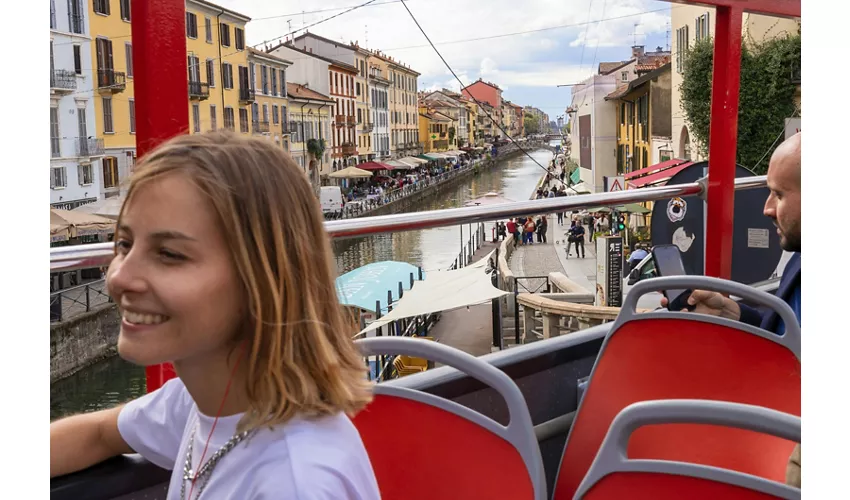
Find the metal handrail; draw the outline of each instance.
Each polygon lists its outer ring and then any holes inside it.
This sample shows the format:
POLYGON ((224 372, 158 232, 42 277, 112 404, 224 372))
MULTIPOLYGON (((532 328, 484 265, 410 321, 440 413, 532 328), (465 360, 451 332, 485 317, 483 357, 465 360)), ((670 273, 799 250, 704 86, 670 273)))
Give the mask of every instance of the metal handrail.
MULTIPOLYGON (((451 226, 548 213, 564 212, 599 206, 613 206, 636 202, 652 201, 694 195, 703 196, 706 191, 706 178, 693 183, 592 194, 551 198, 485 206, 468 207, 409 213, 396 214, 325 222, 325 228, 332 239, 359 237, 376 234, 451 226)), ((114 243, 99 243, 51 248, 51 272, 107 266, 114 255, 114 243)), ((766 187, 766 175, 735 179, 735 190, 741 190, 766 187)))

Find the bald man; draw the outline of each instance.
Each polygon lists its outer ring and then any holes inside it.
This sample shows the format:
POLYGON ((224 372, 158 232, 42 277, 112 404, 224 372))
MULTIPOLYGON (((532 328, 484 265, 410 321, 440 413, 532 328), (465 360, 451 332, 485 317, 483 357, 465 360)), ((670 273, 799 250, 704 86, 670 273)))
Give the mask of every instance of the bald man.
MULTIPOLYGON (((770 193, 763 210, 764 215, 772 219, 780 237, 780 246, 785 250, 794 253, 785 267, 776 296, 787 302, 794 312, 799 323, 801 304, 801 264, 800 260, 801 238, 801 133, 799 132, 779 145, 771 158, 767 175, 767 183, 770 193)), ((718 293, 696 289, 688 300, 689 304, 696 306, 695 312, 720 316, 757 326, 780 335, 784 334, 785 328, 784 323, 775 311, 767 311, 763 313, 758 310, 734 301, 718 293)), ((666 306, 666 299, 662 299, 662 306, 666 306)))

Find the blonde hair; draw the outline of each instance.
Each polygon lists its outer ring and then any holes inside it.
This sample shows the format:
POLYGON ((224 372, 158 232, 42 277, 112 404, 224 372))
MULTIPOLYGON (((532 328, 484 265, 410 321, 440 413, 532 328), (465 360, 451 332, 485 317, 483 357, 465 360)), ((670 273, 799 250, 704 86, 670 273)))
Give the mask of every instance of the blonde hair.
POLYGON ((284 423, 297 414, 312 417, 344 412, 352 416, 371 400, 371 389, 364 360, 351 339, 356 330, 339 303, 335 287, 333 257, 316 196, 305 174, 283 150, 268 140, 246 137, 223 131, 192 135, 182 135, 168 141, 141 159, 128 189, 126 207, 134 192, 147 181, 169 173, 185 173, 210 200, 214 206, 247 297, 247 366, 246 389, 250 407, 239 425, 241 430, 284 423))

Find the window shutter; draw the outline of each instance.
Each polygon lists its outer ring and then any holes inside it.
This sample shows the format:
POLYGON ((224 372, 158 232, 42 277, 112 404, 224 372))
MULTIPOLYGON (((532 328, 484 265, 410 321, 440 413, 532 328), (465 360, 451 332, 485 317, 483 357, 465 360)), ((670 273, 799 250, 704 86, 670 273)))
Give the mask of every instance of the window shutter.
POLYGON ((55 168, 51 168, 50 175, 50 188, 53 189, 56 187, 56 182, 55 184, 56 176, 56 170, 55 168))
POLYGON ((80 186, 84 185, 84 175, 83 168, 82 164, 77 166, 78 170, 78 182, 80 186))

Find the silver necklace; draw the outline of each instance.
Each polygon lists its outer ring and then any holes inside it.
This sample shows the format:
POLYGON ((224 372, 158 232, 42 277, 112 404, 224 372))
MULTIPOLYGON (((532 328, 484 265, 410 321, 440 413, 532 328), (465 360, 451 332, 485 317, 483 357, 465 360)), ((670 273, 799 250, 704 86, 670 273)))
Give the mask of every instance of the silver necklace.
POLYGON ((197 500, 203 491, 211 475, 213 470, 222 457, 235 447, 238 444, 249 436, 253 431, 247 431, 237 434, 232 437, 205 463, 201 464, 197 473, 192 469, 192 455, 194 438, 197 425, 193 429, 189 439, 181 484, 181 500, 186 500, 186 482, 197 481, 198 491, 196 498, 197 500))

